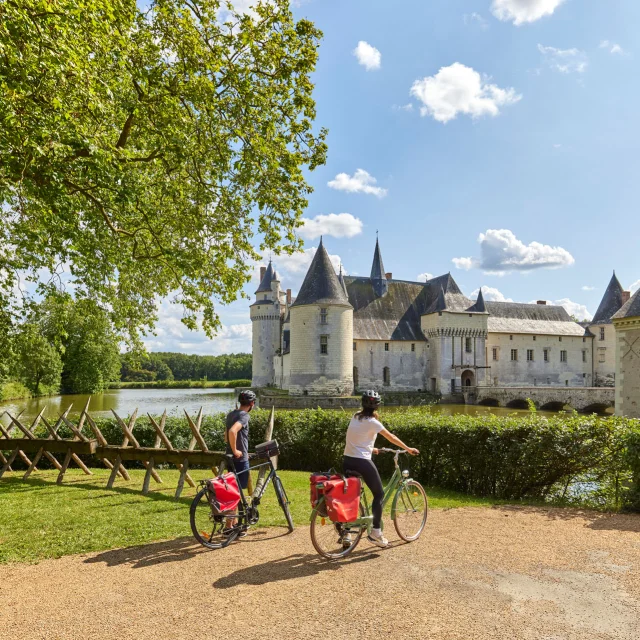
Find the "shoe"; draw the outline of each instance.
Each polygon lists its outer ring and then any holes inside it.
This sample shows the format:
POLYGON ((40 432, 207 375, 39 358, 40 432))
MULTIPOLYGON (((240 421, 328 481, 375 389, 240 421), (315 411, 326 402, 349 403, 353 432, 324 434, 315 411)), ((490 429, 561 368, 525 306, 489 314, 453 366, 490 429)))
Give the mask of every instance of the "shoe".
POLYGON ((376 534, 372 531, 368 536, 368 540, 377 546, 381 548, 387 548, 389 545, 389 543, 382 533, 376 534))

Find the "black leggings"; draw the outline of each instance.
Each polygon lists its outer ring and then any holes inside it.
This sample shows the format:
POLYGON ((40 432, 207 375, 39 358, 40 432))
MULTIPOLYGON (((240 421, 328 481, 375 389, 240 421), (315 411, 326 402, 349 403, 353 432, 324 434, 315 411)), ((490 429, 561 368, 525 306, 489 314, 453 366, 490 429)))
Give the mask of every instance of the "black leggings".
POLYGON ((367 486, 371 491, 373 495, 372 507, 373 521, 373 528, 381 528, 382 512, 383 512, 382 503, 384 495, 384 491, 381 479, 378 471, 372 460, 347 456, 343 457, 343 469, 345 474, 350 471, 359 473, 367 486))

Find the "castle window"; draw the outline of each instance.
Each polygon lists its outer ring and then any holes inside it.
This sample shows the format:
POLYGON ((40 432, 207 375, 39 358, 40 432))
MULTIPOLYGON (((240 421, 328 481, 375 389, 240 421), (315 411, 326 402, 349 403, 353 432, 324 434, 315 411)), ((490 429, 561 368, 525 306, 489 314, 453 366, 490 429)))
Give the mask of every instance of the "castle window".
POLYGON ((603 341, 605 340, 605 329, 606 328, 602 327, 600 329, 600 340, 603 341))
POLYGON ((493 347, 492 350, 492 357, 494 361, 498 361, 498 349, 497 347, 493 347))
POLYGON ((588 351, 584 350, 582 352, 582 362, 585 363, 587 362, 587 352, 588 351))
POLYGON ((516 349, 511 349, 511 361, 517 361, 518 359, 518 350, 516 349))
POLYGON ((328 314, 327 308, 321 308, 320 311, 320 323, 323 324, 327 324, 327 312, 328 314))
POLYGON ((559 342, 562 342, 562 336, 559 336, 559 342))
POLYGON ((543 352, 544 356, 543 355, 544 362, 548 362, 549 360, 549 349, 547 348, 545 348, 543 352))
POLYGON ((264 294, 263 297, 264 300, 267 300, 267 294, 264 294))
POLYGON ((602 350, 599 350, 599 363, 605 363, 606 354, 604 349, 600 349, 602 350))
POLYGON ((513 340, 513 335, 510 335, 509 338, 511 340, 513 340))
POLYGON ((357 349, 357 343, 355 342, 353 342, 353 351, 356 351, 357 349))
POLYGON ((353 367, 353 376, 354 388, 356 389, 358 388, 359 380, 358 368, 357 367, 353 367))
POLYGON ((384 345, 384 349, 385 351, 389 351, 389 344, 387 341, 384 345))
POLYGON ((586 337, 583 337, 582 340, 584 344, 586 341, 586 337))
POLYGON ((470 337, 466 337, 465 340, 465 351, 468 353, 472 353, 472 338, 470 337))
POLYGON ((534 350, 532 349, 527 349, 527 361, 533 361, 534 359, 534 350))
POLYGON ((383 381, 385 386, 389 386, 390 384, 390 371, 389 367, 384 367, 383 370, 383 381))
POLYGON ((568 362, 567 361, 567 351, 565 350, 561 350, 560 353, 560 361, 564 363, 568 362))
POLYGON ((325 336, 320 336, 320 353, 324 355, 328 354, 328 336, 324 335, 325 336))
POLYGON ((411 346, 411 351, 414 352, 415 352, 415 343, 412 343, 411 346))
POLYGON ((536 341, 536 336, 533 336, 533 341, 536 341))

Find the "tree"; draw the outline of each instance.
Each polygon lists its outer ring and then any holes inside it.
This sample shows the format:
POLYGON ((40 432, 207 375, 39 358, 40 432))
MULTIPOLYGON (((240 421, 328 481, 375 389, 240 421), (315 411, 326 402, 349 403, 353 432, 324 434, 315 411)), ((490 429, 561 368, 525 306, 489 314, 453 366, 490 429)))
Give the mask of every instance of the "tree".
POLYGON ((6 313, 12 303, 12 292, 20 273, 37 283, 40 294, 59 290, 55 274, 68 272, 77 292, 109 309, 118 327, 137 339, 140 329, 154 324, 158 298, 172 294, 185 311, 183 322, 192 329, 200 322, 210 336, 220 324, 214 305, 236 300, 258 255, 253 244, 260 233, 260 248, 291 252, 302 246, 295 233, 311 190, 302 172, 326 162, 325 130, 314 134, 315 105, 310 77, 315 67, 321 33, 309 20, 294 21, 287 0, 258 0, 252 14, 236 13, 219 0, 155 0, 143 11, 131 0, 5 0, 0 5, 0 312, 6 313))
POLYGON ((46 393, 55 393, 59 390, 62 370, 62 361, 58 350, 42 334, 38 325, 31 322, 28 322, 21 326, 13 341, 14 351, 17 358, 16 371, 17 376, 30 391, 35 394, 46 393))

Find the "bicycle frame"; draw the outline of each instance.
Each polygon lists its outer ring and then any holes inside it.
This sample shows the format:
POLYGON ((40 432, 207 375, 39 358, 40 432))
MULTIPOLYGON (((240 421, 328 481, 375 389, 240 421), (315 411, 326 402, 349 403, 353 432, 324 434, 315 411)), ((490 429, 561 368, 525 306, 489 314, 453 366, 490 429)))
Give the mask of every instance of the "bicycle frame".
MULTIPOLYGON (((270 470, 259 492, 251 497, 250 503, 248 502, 244 490, 240 491, 241 499, 242 509, 239 513, 239 517, 243 517, 247 515, 249 509, 259 505, 262 497, 270 483, 277 474, 277 471, 273 464, 273 463, 270 457, 267 461, 253 466, 250 466, 246 473, 248 473, 252 470, 258 469, 262 467, 269 466, 270 470)), ((238 475, 232 465, 229 465, 230 467, 229 471, 234 474, 239 485, 238 475)))
MULTIPOLYGON (((384 510, 393 493, 393 501, 391 507, 391 518, 394 519, 396 515, 396 507, 399 487, 412 479, 408 477, 404 479, 398 463, 398 457, 401 451, 397 451, 394 456, 395 468, 393 475, 385 487, 382 504, 384 510)), ((363 504, 366 515, 359 518, 353 521, 341 524, 343 528, 366 526, 369 533, 372 527, 373 517, 371 513, 363 482, 361 494, 361 504, 363 504)), ((312 519, 315 511, 318 511, 326 499, 322 497, 312 512, 312 519)))

